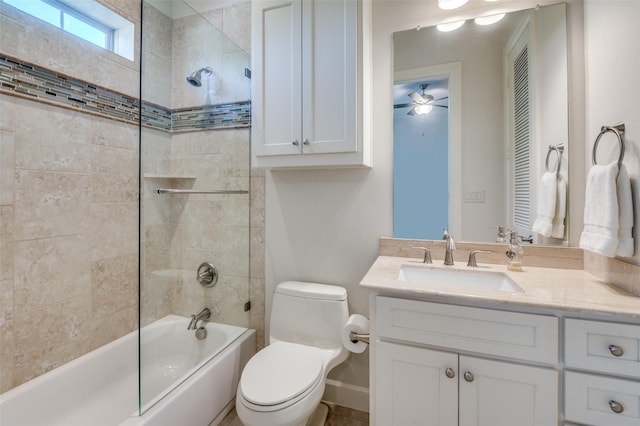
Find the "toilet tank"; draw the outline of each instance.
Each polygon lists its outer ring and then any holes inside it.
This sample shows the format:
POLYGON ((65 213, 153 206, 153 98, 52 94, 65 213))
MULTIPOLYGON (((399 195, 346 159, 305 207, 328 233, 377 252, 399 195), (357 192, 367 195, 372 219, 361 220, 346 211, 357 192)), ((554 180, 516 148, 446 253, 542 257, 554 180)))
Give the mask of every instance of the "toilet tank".
POLYGON ((342 348, 341 332, 348 319, 347 291, 342 287, 324 284, 290 281, 279 283, 273 295, 270 323, 270 342, 283 341, 315 346, 321 348, 342 348))

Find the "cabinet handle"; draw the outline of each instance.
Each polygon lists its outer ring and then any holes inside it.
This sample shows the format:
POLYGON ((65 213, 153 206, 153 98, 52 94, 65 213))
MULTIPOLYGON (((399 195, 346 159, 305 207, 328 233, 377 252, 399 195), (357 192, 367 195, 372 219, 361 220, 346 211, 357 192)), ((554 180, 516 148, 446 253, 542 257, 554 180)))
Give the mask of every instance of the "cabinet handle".
POLYGON ((610 400, 609 403, 610 408, 613 412, 618 414, 623 412, 624 411, 624 407, 621 404, 614 400, 610 400))
POLYGON ((473 382, 474 378, 474 376, 471 372, 467 371, 466 371, 463 376, 466 381, 469 382, 473 382))
POLYGON ((295 138, 292 142, 292 145, 298 146, 299 145, 299 141, 296 139, 295 138))
POLYGON ((305 138, 303 141, 304 146, 305 145, 309 145, 310 143, 310 141, 309 140, 305 138))
POLYGON ((445 373, 446 377, 450 378, 454 378, 456 374, 455 375, 455 371, 451 368, 447 368, 445 371, 445 373))
POLYGON ((609 350, 612 355, 618 357, 622 356, 624 353, 624 351, 622 347, 615 345, 609 345, 609 350))

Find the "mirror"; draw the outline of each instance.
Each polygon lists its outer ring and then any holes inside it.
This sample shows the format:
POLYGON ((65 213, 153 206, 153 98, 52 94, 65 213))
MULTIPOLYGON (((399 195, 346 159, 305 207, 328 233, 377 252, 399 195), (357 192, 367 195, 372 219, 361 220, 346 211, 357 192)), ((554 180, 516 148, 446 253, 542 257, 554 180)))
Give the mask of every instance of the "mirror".
POLYGON ((457 240, 491 242, 498 240, 498 225, 517 230, 523 240, 537 244, 567 245, 568 211, 560 209, 568 193, 568 94, 566 5, 556 5, 508 13, 499 21, 490 25, 481 25, 471 19, 455 30, 441 32, 436 26, 402 31, 394 34, 394 238, 440 239, 446 226, 457 240), (536 221, 545 215, 538 215, 539 203, 542 212, 549 209, 549 200, 553 200, 551 218, 545 217, 554 230, 553 236, 536 221), (548 171, 557 177, 552 189, 542 177, 548 171))

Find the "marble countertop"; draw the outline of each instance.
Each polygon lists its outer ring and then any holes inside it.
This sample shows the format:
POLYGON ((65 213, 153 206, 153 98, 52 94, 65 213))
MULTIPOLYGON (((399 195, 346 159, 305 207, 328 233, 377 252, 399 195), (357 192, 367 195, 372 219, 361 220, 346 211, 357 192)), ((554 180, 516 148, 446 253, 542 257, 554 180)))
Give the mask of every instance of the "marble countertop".
POLYGON ((640 297, 637 297, 582 270, 534 267, 525 266, 522 272, 507 271, 506 266, 497 264, 478 264, 477 271, 492 271, 504 273, 523 289, 523 293, 487 289, 449 288, 445 286, 425 286, 415 282, 401 281, 397 279, 401 266, 405 265, 470 270, 465 263, 459 262, 453 266, 444 266, 441 261, 434 260, 433 265, 424 265, 419 259, 403 257, 379 256, 360 283, 361 286, 381 294, 420 298, 445 302, 470 304, 475 303, 559 310, 598 314, 620 315, 640 319, 640 297))

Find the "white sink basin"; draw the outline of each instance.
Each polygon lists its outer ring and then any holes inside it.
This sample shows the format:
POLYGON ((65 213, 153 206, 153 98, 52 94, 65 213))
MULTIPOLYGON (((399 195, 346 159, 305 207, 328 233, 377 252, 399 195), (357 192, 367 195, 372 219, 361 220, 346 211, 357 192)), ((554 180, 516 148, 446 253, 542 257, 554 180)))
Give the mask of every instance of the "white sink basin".
POLYGON ((504 273, 489 271, 439 268, 423 266, 402 265, 398 277, 398 281, 422 283, 426 286, 431 287, 461 289, 485 289, 512 292, 524 292, 519 286, 504 273))

